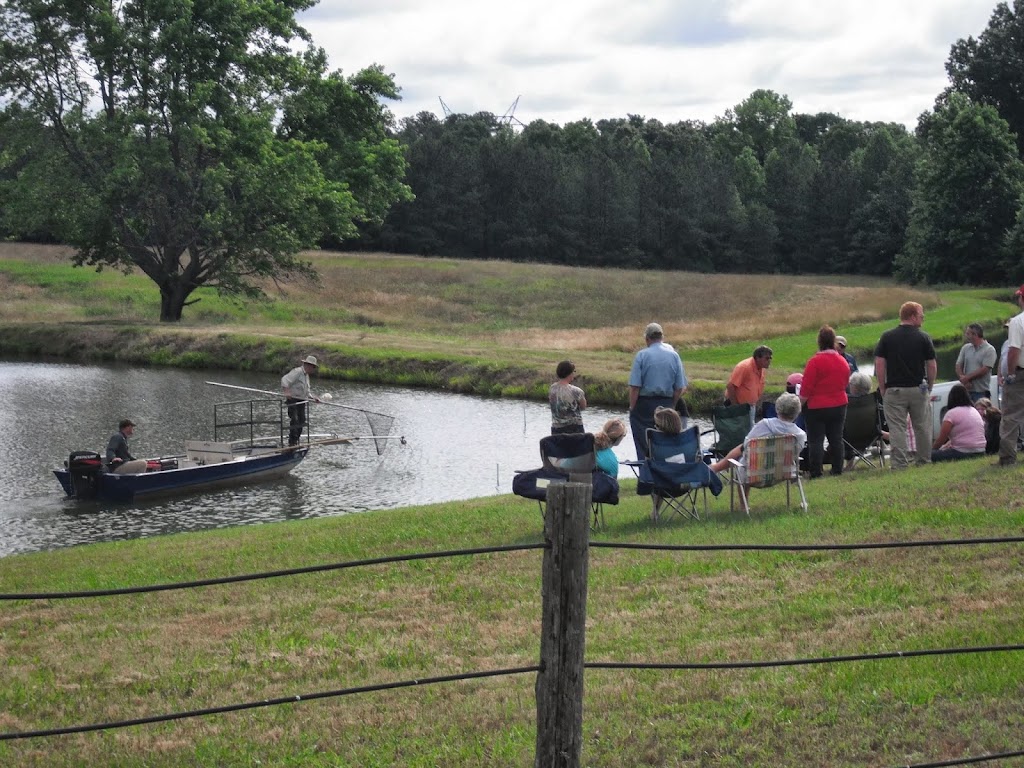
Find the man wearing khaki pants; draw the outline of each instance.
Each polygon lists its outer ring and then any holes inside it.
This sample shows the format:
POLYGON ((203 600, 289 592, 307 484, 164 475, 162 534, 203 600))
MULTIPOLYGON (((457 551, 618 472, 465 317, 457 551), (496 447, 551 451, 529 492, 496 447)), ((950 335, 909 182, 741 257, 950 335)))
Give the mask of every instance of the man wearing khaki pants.
POLYGON ((897 470, 904 469, 911 463, 908 448, 907 420, 909 415, 915 438, 916 464, 923 465, 931 462, 932 426, 930 395, 937 373, 936 355, 931 337, 920 329, 924 318, 923 306, 915 302, 905 302, 900 309, 900 325, 883 333, 875 349, 875 372, 890 434, 891 456, 891 467, 897 470))

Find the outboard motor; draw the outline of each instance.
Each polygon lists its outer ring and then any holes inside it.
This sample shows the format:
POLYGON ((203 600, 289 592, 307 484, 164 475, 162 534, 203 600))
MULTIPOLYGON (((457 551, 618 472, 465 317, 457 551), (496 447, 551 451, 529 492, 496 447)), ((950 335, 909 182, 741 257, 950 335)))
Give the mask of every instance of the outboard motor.
POLYGON ((77 451, 71 453, 66 463, 69 473, 74 498, 80 500, 96 499, 99 488, 100 476, 103 470, 101 455, 91 451, 77 451))

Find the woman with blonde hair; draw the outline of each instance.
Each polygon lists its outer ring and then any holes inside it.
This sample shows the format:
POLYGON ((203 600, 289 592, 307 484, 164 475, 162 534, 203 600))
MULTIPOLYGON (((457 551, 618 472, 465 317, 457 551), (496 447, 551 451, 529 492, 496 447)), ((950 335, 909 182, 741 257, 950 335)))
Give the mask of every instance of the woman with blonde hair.
POLYGON ((660 406, 655 409, 654 418, 655 427, 660 431, 668 434, 677 435, 681 433, 683 428, 681 416, 674 408, 660 406))
POLYGON ((601 430, 594 434, 594 440, 597 469, 617 479, 619 466, 619 461, 612 448, 620 444, 626 433, 626 426, 623 419, 612 419, 605 422, 601 430))

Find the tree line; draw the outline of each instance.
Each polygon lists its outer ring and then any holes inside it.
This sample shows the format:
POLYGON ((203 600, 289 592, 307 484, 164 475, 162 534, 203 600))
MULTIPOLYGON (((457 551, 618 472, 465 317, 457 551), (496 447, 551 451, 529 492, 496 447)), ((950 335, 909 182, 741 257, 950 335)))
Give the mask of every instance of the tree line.
POLYGON ((664 123, 639 116, 555 124, 537 120, 518 130, 491 114, 452 114, 442 120, 427 111, 402 121, 396 135, 406 149, 408 183, 416 198, 395 204, 379 226, 363 228, 363 246, 408 253, 581 265, 727 272, 846 273, 895 276, 914 281, 978 284, 1022 278, 1024 168, 1020 153, 1024 127, 1024 62, 1019 41, 1024 39, 1024 0, 1015 0, 1013 9, 1000 2, 981 37, 961 39, 953 46, 946 66, 951 85, 937 97, 934 109, 921 115, 915 133, 900 124, 850 121, 836 114, 794 114, 788 96, 760 89, 713 122, 664 123))
POLYGON ((664 123, 638 116, 554 124, 537 120, 517 131, 491 114, 437 116, 424 112, 397 123, 386 103, 400 96, 394 77, 377 64, 349 76, 333 71, 294 16, 317 0, 126 0, 122 3, 8 0, 0 4, 0 237, 59 241, 75 247, 74 264, 142 270, 160 287, 162 320, 177 321, 199 287, 211 287, 228 296, 257 297, 259 278, 316 277, 299 253, 310 246, 361 247, 419 254, 579 265, 725 272, 852 273, 971 284, 1024 279, 1024 165, 1020 159, 1024 130, 1024 0, 998 4, 985 31, 954 43, 946 66, 950 83, 912 132, 900 124, 850 121, 836 114, 794 114, 788 96, 760 89, 713 122, 664 123))

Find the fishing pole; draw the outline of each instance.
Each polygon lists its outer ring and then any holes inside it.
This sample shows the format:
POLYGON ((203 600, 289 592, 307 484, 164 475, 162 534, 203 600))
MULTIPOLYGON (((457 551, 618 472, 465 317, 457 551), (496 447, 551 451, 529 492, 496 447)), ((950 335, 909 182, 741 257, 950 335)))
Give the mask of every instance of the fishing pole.
MULTIPOLYGON (((282 393, 223 383, 210 381, 204 382, 209 385, 258 393, 280 398, 286 397, 282 393)), ((367 413, 388 418, 394 418, 389 415, 364 409, 340 404, 330 401, 320 400, 318 404, 321 404, 351 410, 363 413, 367 413)), ((303 401, 304 402, 317 402, 311 400, 303 401)))

